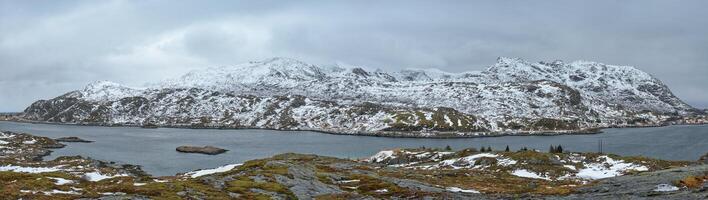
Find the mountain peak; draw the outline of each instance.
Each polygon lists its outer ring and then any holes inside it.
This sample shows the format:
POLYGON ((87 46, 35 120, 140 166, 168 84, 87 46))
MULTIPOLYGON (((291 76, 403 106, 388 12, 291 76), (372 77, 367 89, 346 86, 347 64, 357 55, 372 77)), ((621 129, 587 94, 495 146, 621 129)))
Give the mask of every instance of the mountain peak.
POLYGON ((102 101, 119 99, 125 97, 137 95, 141 90, 129 87, 128 87, 121 84, 109 81, 102 80, 100 81, 95 81, 88 84, 84 89, 80 91, 83 98, 93 101, 102 101))
POLYGON ((170 87, 189 88, 194 87, 216 89, 227 89, 236 86, 251 84, 265 84, 267 85, 274 84, 278 85, 283 84, 293 84, 298 81, 317 80, 322 79, 325 75, 319 67, 295 59, 282 57, 274 57, 258 61, 253 61, 246 63, 223 67, 194 70, 176 79, 170 79, 160 84, 161 87, 170 87))
POLYGON ((520 58, 504 57, 502 56, 497 58, 497 64, 506 64, 517 63, 521 63, 525 62, 524 60, 520 58))
POLYGON ((126 87, 118 83, 113 82, 106 80, 100 80, 98 81, 94 81, 89 83, 86 87, 87 88, 95 88, 112 87, 126 87))

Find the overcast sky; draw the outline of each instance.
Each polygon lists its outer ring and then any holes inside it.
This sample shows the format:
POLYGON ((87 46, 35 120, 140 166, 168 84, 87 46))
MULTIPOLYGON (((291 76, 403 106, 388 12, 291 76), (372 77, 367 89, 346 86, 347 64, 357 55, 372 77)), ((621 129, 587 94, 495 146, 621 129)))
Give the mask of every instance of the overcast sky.
POLYGON ((702 108, 708 107, 708 11, 708 1, 541 1, 448 1, 444 3, 437 1, 311 1, 100 1, 0 1, 0 111, 21 111, 35 100, 50 98, 82 87, 93 80, 108 80, 133 86, 177 76, 193 69, 236 64, 275 56, 290 57, 316 64, 346 63, 390 70, 431 67, 453 72, 481 70, 494 63, 498 56, 519 57, 528 61, 589 60, 611 64, 635 66, 656 76, 671 88, 675 94, 691 105, 702 108))

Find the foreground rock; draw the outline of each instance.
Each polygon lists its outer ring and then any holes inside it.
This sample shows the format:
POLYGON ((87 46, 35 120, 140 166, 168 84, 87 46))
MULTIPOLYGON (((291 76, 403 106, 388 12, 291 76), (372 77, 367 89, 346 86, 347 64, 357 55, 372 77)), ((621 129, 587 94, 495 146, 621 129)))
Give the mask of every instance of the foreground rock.
POLYGON ((646 198, 665 199, 704 199, 707 195, 705 185, 708 167, 697 162, 664 161, 638 157, 628 157, 591 153, 545 153, 533 151, 491 151, 479 152, 472 148, 454 152, 435 149, 401 149, 382 151, 365 160, 353 160, 321 156, 288 153, 212 169, 201 170, 168 177, 152 177, 146 174, 137 166, 116 164, 79 157, 63 157, 50 161, 30 160, 37 154, 23 154, 24 151, 37 152, 46 144, 57 142, 50 139, 23 134, 4 132, 0 137, 2 153, 0 157, 0 196, 7 199, 513 199, 642 199, 646 198))
POLYGON ((86 143, 90 143, 94 141, 85 140, 77 137, 73 137, 73 136, 71 137, 63 137, 55 139, 56 141, 61 142, 71 142, 86 143))
POLYGON ((222 149, 217 147, 209 146, 200 147, 196 146, 181 146, 176 148, 176 151, 186 153, 198 153, 211 155, 215 155, 219 154, 224 153, 229 150, 222 149))
POLYGON ((695 165, 685 167, 649 172, 634 176, 622 176, 602 180, 588 187, 582 187, 577 190, 577 194, 573 194, 566 197, 557 197, 560 199, 674 199, 678 200, 699 199, 708 199, 708 184, 705 179, 708 174, 708 165, 695 165), (681 181, 688 178, 691 179, 699 178, 700 185, 683 185, 681 181))

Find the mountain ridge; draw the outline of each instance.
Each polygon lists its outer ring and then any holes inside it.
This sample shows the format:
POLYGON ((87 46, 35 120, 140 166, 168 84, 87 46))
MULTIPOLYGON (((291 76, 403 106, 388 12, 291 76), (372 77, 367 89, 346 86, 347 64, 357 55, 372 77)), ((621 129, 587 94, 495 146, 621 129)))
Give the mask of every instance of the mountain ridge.
POLYGON ((366 70, 361 67, 319 66, 288 58, 274 58, 231 66, 192 71, 180 77, 165 81, 148 88, 132 88, 109 82, 96 82, 81 90, 74 91, 54 99, 37 101, 26 109, 23 118, 27 120, 66 123, 78 123, 108 125, 136 125, 155 124, 161 126, 242 128, 265 128, 289 130, 312 130, 350 134, 389 135, 392 133, 417 136, 453 135, 470 136, 523 133, 527 134, 544 132, 557 133, 577 132, 597 128, 621 126, 656 126, 698 115, 702 112, 679 100, 660 80, 634 67, 609 65, 586 61, 576 61, 567 64, 561 61, 531 63, 518 58, 499 57, 496 63, 482 71, 450 73, 434 69, 409 69, 393 72, 378 70, 366 70))

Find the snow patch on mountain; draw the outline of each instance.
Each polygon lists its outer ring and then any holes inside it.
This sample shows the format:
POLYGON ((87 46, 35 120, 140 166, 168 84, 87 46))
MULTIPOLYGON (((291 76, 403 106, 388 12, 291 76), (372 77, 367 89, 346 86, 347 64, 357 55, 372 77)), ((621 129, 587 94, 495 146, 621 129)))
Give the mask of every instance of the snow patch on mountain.
POLYGON ((176 79, 166 81, 159 85, 163 88, 198 88, 222 90, 243 87, 250 84, 261 84, 287 87, 295 85, 302 81, 311 81, 320 79, 325 75, 319 67, 293 59, 277 57, 261 61, 245 63, 233 66, 229 66, 213 68, 209 68, 205 70, 198 70, 192 71, 176 79))
POLYGON ((69 93, 76 95, 76 97, 82 98, 91 101, 109 101, 121 99, 126 97, 137 96, 142 92, 142 88, 134 88, 126 86, 116 83, 108 81, 97 81, 91 83, 87 85, 84 89, 74 93, 69 93))

